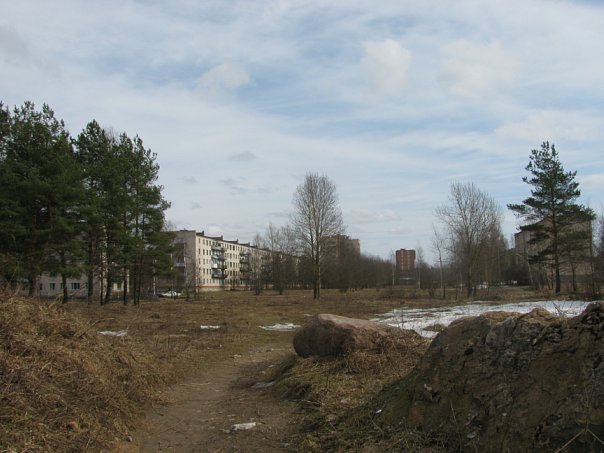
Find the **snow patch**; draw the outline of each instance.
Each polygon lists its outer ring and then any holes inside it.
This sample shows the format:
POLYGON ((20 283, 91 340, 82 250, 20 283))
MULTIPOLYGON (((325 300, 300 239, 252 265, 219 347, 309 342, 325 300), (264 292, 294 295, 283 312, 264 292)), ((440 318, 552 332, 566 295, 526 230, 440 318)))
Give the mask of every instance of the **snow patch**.
POLYGON ((215 330, 220 329, 220 326, 216 325, 201 325, 200 328, 202 330, 215 330))
POLYGON ((432 327, 448 326, 453 321, 463 317, 474 317, 490 311, 501 311, 521 313, 527 313, 540 306, 556 316, 575 316, 581 313, 592 302, 577 301, 547 300, 549 301, 533 301, 519 302, 497 305, 487 302, 478 301, 472 304, 450 307, 397 309, 381 315, 373 320, 401 328, 414 330, 424 337, 431 338, 437 335, 439 328, 432 327))

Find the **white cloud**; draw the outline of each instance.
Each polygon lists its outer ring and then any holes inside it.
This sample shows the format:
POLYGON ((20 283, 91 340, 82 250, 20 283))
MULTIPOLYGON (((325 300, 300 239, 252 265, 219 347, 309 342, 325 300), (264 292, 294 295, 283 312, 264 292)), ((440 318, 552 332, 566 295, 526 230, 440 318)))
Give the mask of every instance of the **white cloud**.
POLYGON ((393 96, 397 96, 401 95, 407 84, 408 72, 411 59, 411 52, 403 47, 398 42, 391 39, 387 39, 382 41, 368 41, 364 43, 365 53, 361 61, 370 90, 374 94, 380 97, 393 96))
POLYGON ((516 77, 518 63, 514 57, 497 43, 479 44, 462 39, 447 44, 441 48, 443 59, 440 80, 450 94, 461 97, 479 99, 511 84, 516 77))
POLYGON ((604 119, 588 112, 575 111, 543 110, 529 115, 521 121, 510 121, 495 129, 495 134, 501 137, 533 143, 540 143, 544 141, 573 140, 596 140, 602 137, 602 127, 604 119))
POLYGON ((245 162, 245 163, 253 161, 257 159, 257 157, 254 153, 247 151, 242 152, 233 154, 227 158, 231 161, 236 162, 245 162))
POLYGON ((198 84, 198 88, 203 96, 211 98, 217 97, 221 97, 232 94, 242 87, 252 84, 252 80, 249 74, 239 65, 227 62, 214 67, 203 74, 199 80, 198 84))
POLYGON ((183 177, 182 180, 185 184, 190 185, 194 185, 198 183, 197 179, 193 176, 186 176, 188 177, 183 177))
POLYGON ((596 174, 590 175, 580 178, 580 184, 582 188, 590 189, 595 190, 604 188, 604 174, 596 174))
POLYGON ((343 214, 348 223, 356 225, 376 223, 384 223, 396 221, 400 221, 401 219, 399 214, 393 210, 375 211, 355 209, 343 214))

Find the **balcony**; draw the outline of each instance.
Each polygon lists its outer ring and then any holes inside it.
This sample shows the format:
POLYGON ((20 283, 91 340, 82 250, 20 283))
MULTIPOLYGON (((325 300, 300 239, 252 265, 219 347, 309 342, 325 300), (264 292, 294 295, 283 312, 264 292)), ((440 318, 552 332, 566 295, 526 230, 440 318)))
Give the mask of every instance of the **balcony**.
POLYGON ((221 269, 212 269, 211 276, 212 278, 217 279, 226 279, 227 275, 225 271, 221 269))
POLYGON ((214 244, 211 246, 211 250, 214 251, 219 252, 223 252, 225 251, 224 246, 218 244, 214 244))
POLYGON ((214 252, 211 254, 211 258, 214 260, 219 260, 224 261, 225 259, 225 254, 223 253, 218 253, 214 252))

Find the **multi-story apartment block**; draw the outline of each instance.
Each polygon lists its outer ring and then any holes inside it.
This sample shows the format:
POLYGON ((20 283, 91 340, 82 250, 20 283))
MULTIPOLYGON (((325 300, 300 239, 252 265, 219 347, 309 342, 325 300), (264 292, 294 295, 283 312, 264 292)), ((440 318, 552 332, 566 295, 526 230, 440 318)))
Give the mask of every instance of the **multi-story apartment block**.
MULTIPOLYGON (((570 281, 574 284, 579 277, 584 278, 591 274, 590 248, 591 244, 591 221, 580 221, 567 227, 561 236, 560 271, 562 281, 570 281), (564 243, 564 235, 573 235, 574 233, 581 240, 574 240, 570 247, 564 243)), ((536 225, 548 225, 548 220, 543 220, 533 225, 521 226, 520 231, 514 234, 514 247, 516 263, 525 267, 530 283, 536 285, 541 285, 548 280, 553 280, 553 263, 551 259, 538 262, 534 258, 550 245, 547 241, 535 242, 536 234, 532 227, 536 225)))
POLYGON ((415 272, 415 264, 416 254, 415 250, 404 249, 400 249, 395 251, 396 274, 396 278, 399 283, 406 284, 410 284, 414 282, 416 277, 415 272))
POLYGON ((361 252, 360 239, 352 239, 346 235, 339 234, 334 236, 327 237, 324 244, 324 252, 328 258, 328 260, 332 260, 338 262, 343 258, 345 259, 350 256, 360 256, 361 252))
POLYGON ((205 236, 204 231, 198 232, 194 230, 182 230, 174 232, 174 242, 173 265, 175 273, 175 279, 172 286, 174 290, 179 291, 198 292, 203 290, 222 289, 247 289, 255 279, 262 279, 266 281, 270 273, 270 250, 261 249, 248 243, 241 243, 237 240, 233 241, 225 240, 222 236, 218 237, 205 236))
POLYGON ((415 259, 416 255, 415 250, 400 249, 395 252, 396 262, 396 269, 398 273, 407 273, 415 271, 415 259))
MULTIPOLYGON (((50 298, 57 298, 63 296, 63 284, 61 275, 52 275, 48 273, 44 273, 38 277, 37 286, 37 290, 36 294, 41 297, 50 298)), ((88 281, 86 275, 82 275, 78 277, 70 277, 66 279, 67 292, 70 298, 83 298, 87 297, 88 291, 88 281)), ((106 288, 106 279, 96 276, 93 297, 100 299, 106 288)), ((112 287, 112 293, 115 298, 122 296, 122 282, 115 282, 112 287)), ((22 293, 27 293, 24 288, 22 293)))

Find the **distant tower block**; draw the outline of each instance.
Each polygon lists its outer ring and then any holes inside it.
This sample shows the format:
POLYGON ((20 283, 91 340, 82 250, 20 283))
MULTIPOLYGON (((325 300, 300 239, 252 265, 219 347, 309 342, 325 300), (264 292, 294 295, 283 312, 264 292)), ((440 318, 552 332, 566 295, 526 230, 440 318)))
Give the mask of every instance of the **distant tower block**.
POLYGON ((396 271, 400 274, 413 272, 415 269, 415 262, 416 254, 415 250, 400 249, 395 252, 396 262, 396 271))

